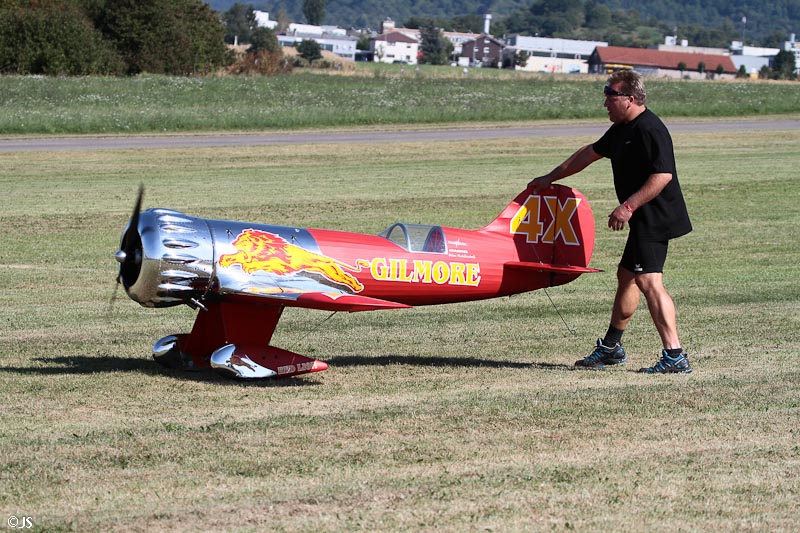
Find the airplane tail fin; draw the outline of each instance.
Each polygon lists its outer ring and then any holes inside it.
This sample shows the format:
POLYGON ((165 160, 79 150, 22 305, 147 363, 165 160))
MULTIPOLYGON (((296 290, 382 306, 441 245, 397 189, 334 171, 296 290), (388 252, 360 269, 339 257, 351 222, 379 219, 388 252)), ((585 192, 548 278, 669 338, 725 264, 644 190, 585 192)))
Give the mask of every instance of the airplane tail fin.
POLYGON ((593 214, 588 201, 578 190, 561 185, 553 185, 547 189, 534 194, 529 188, 522 192, 488 225, 482 231, 510 236, 515 244, 518 260, 507 262, 506 266, 510 268, 552 273, 551 285, 558 285, 569 282, 583 273, 600 271, 588 267, 594 248, 595 230, 593 214))

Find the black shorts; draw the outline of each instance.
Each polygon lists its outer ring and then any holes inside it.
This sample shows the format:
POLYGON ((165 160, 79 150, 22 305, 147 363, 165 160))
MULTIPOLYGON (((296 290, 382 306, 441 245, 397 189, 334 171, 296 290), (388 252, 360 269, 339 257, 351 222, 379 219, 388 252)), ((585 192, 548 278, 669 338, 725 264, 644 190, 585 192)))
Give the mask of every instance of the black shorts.
POLYGON ((662 273, 664 265, 666 260, 668 248, 668 240, 660 241, 652 241, 639 238, 631 234, 628 239, 621 259, 619 265, 635 274, 654 273, 662 273))

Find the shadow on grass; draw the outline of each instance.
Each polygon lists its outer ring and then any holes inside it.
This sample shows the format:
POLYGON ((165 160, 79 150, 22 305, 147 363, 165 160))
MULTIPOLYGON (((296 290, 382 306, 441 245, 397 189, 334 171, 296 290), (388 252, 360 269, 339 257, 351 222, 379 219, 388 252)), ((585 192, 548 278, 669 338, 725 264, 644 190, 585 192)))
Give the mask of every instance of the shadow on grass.
POLYGON ((494 360, 471 357, 430 357, 403 355, 386 355, 384 356, 332 356, 324 360, 333 368, 340 367, 375 366, 404 365, 438 367, 446 366, 451 367, 532 369, 559 370, 574 370, 576 367, 560 364, 494 360))
MULTIPOLYGON (((67 356, 41 357, 32 359, 36 364, 26 367, 0 367, 0 372, 13 374, 46 376, 59 375, 88 375, 102 373, 133 372, 153 376, 167 376, 180 380, 211 383, 228 386, 298 386, 321 385, 318 381, 308 378, 315 374, 275 379, 242 380, 225 377, 209 369, 196 370, 192 371, 171 369, 163 367, 151 359, 130 357, 69 355, 67 356)), ((405 365, 430 367, 535 369, 546 370, 573 371, 575 367, 570 365, 546 363, 505 361, 466 357, 430 357, 403 355, 387 355, 383 356, 332 356, 325 359, 334 372, 336 368, 376 366, 405 365)))
POLYGON ((294 377, 275 379, 240 380, 223 376, 210 369, 191 370, 178 370, 166 368, 151 359, 128 357, 73 355, 69 356, 39 357, 32 360, 39 364, 26 367, 0 367, 0 372, 16 374, 45 376, 70 374, 75 375, 88 375, 100 373, 133 372, 154 376, 168 376, 176 379, 189 381, 213 383, 221 385, 250 386, 296 386, 319 385, 314 381, 294 377))

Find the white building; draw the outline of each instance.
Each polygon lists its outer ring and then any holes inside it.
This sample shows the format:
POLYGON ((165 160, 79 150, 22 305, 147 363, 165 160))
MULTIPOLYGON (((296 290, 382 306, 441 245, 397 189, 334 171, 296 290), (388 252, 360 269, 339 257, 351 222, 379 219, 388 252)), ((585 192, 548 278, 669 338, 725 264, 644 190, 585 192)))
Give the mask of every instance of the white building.
POLYGON ((784 43, 784 50, 789 51, 794 53, 795 59, 795 74, 800 75, 800 44, 796 40, 796 36, 793 32, 790 36, 790 40, 784 43))
POLYGON ((730 48, 731 57, 737 69, 741 69, 743 65, 748 76, 752 78, 757 78, 763 67, 770 67, 770 64, 775 55, 779 53, 780 49, 776 48, 770 48, 746 46, 740 41, 732 41, 730 48))
POLYGON ((374 62, 416 64, 419 52, 419 41, 403 32, 395 31, 379 35, 372 39, 370 44, 374 62))
POLYGON ((684 39, 678 42, 677 36, 666 36, 664 44, 657 45, 657 50, 662 51, 685 53, 689 53, 715 55, 731 55, 731 50, 724 48, 689 46, 688 40, 684 39))
POLYGON ((563 39, 557 38, 532 37, 513 35, 506 39, 505 55, 515 54, 521 50, 529 54, 525 67, 516 66, 517 69, 534 72, 565 73, 588 73, 588 59, 596 47, 608 46, 607 42, 563 39))
MULTIPOLYGON (((476 39, 480 35, 470 32, 456 32, 442 31, 443 35, 454 45, 453 56, 457 57, 461 55, 463 44, 476 39)), ((381 25, 381 34, 397 33, 401 33, 421 43, 421 34, 419 29, 403 28, 397 28, 394 22, 390 19, 385 19, 381 25)))
POLYGON ((255 18, 257 26, 261 27, 265 27, 273 31, 277 26, 278 22, 274 20, 270 20, 268 12, 254 10, 255 18))
POLYGON ((287 46, 292 47, 307 39, 314 40, 319 44, 321 49, 331 52, 345 59, 355 61, 357 40, 358 38, 346 35, 346 30, 333 26, 316 26, 304 24, 291 24, 285 34, 276 35, 277 39, 281 46, 287 46))

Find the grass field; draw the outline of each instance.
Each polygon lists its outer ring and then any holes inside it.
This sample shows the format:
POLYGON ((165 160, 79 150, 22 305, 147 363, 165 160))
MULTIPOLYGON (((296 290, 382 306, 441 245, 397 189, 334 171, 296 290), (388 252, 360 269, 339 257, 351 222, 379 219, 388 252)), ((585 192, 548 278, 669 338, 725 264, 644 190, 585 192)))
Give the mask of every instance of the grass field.
MULTIPOLYGON (((142 76, 131 78, 56 78, 0 76, 0 135, 35 134, 110 134, 183 132, 346 127, 374 125, 424 124, 473 121, 520 121, 562 119, 605 119, 602 90, 606 77, 554 76, 473 68, 465 77, 460 69, 446 67, 400 70, 399 65, 385 65, 352 76, 310 72, 271 77, 184 77, 142 76)), ((800 86, 796 83, 775 83, 744 81, 677 81, 648 79, 649 102, 661 117, 715 117, 760 115, 800 114, 800 86)))
POLYGON ((609 165, 602 162, 568 180, 592 201, 599 231, 593 265, 606 271, 548 291, 572 334, 541 291, 507 299, 398 311, 334 315, 306 310, 287 310, 274 339, 276 345, 328 361, 329 371, 281 381, 239 383, 208 373, 187 374, 160 369, 148 355, 154 339, 190 329, 194 313, 188 309, 145 310, 120 293, 110 307, 116 271, 113 256, 140 182, 146 185, 145 207, 170 207, 196 215, 377 233, 396 220, 476 228, 491 220, 531 177, 550 169, 589 137, 388 145, 172 149, 0 154, 0 181, 6 200, 0 206, 0 451, 0 518, 30 516, 35 529, 50 531, 211 530, 258 531, 387 530, 797 531, 800 494, 800 340, 800 260, 798 182, 800 131, 675 135, 678 166, 696 231, 673 243, 665 281, 678 306, 680 331, 696 372, 687 376, 643 376, 632 371, 655 361, 660 346, 643 305, 626 335, 631 364, 604 371, 575 371, 572 365, 605 329, 614 288, 613 270, 625 236, 604 229, 605 215, 614 207, 609 165))

